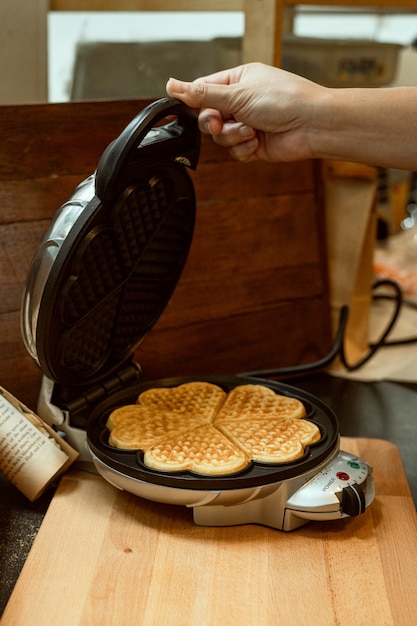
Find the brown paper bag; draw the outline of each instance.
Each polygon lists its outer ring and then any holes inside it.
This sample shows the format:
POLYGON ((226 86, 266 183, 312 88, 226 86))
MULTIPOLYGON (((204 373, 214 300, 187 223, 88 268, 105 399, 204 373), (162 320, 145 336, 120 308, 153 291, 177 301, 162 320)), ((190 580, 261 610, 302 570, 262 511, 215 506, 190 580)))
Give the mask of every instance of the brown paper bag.
MULTIPOLYGON (((368 348, 369 326, 371 299, 371 289, 373 277, 373 255, 376 232, 376 219, 375 200, 377 184, 377 174, 374 168, 358 164, 334 161, 325 161, 324 167, 327 248, 328 252, 330 302, 333 336, 337 332, 341 307, 349 305, 349 319, 345 339, 345 351, 348 362, 352 363, 365 354, 368 348)), ((335 363, 334 367, 340 369, 340 363, 335 363)))

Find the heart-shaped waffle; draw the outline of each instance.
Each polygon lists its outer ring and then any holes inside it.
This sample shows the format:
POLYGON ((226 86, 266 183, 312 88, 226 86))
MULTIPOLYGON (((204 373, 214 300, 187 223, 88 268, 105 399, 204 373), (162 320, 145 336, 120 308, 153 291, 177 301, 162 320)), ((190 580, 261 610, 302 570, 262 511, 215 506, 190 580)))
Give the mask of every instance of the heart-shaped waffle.
POLYGON ((167 437, 154 446, 144 452, 144 464, 152 468, 165 471, 191 470, 197 473, 210 475, 234 473, 245 468, 248 464, 248 459, 242 450, 236 446, 216 428, 210 424, 205 424, 194 429, 167 437))
POLYGON ((223 475, 240 471, 249 465, 251 461, 274 463, 290 462, 302 456, 306 446, 320 440, 321 434, 319 428, 313 423, 303 419, 305 415, 304 405, 297 399, 279 395, 270 389, 261 385, 241 385, 227 393, 216 385, 204 382, 190 382, 171 388, 152 388, 140 394, 137 404, 118 408, 109 415, 107 425, 110 431, 109 443, 116 447, 127 449, 139 449, 143 451, 145 465, 163 471, 178 471, 186 469, 197 473, 223 475))
POLYGON ((231 441, 244 451, 248 458, 258 462, 271 463, 280 463, 292 461, 302 456, 306 445, 314 443, 320 439, 320 431, 313 423, 300 419, 256 419, 249 420, 220 421, 216 423, 217 428, 231 441))
POLYGON ((151 388, 141 393, 137 401, 141 406, 153 407, 160 411, 172 411, 179 413, 197 416, 201 416, 202 419, 212 421, 219 408, 223 405, 227 395, 225 391, 216 385, 205 382, 196 381, 187 383, 171 388, 151 388))
POLYGON ((154 407, 141 406, 136 404, 124 406, 117 409, 110 414, 106 425, 110 432, 109 441, 110 445, 123 449, 137 449, 144 450, 165 438, 172 433, 177 434, 203 424, 202 417, 181 413, 166 411, 162 412, 154 407))
POLYGON ((256 418, 261 419, 299 419, 305 416, 305 408, 302 402, 295 398, 276 394, 272 389, 261 385, 248 384, 237 386, 229 392, 225 401, 216 417, 216 421, 237 419, 242 420, 252 419, 256 418))

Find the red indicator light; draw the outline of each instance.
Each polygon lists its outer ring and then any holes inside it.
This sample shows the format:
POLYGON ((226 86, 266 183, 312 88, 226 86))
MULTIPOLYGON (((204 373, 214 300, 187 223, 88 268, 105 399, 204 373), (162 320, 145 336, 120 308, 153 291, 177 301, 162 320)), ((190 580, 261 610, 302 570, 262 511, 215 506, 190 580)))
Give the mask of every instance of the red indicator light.
POLYGON ((348 481, 350 478, 349 474, 348 474, 344 472, 337 472, 336 477, 337 475, 337 478, 344 481, 348 481))

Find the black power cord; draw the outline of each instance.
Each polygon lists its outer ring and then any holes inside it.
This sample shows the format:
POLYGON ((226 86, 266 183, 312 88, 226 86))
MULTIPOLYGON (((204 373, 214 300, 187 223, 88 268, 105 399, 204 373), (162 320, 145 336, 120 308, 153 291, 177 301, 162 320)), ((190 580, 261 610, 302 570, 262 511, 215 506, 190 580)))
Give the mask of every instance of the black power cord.
MULTIPOLYGON (((395 340, 385 341, 383 347, 396 347, 404 345, 408 345, 413 343, 417 343, 417 335, 412 336, 395 340)), ((417 311, 417 302, 410 300, 402 298, 402 307, 410 308, 417 311)), ((396 300, 395 296, 391 296, 387 294, 383 295, 381 294, 374 297, 375 300, 386 300, 391 301, 396 300)), ((372 346, 373 344, 369 344, 372 346)))
POLYGON ((382 333, 377 342, 370 344, 368 352, 361 358, 353 364, 348 364, 345 354, 343 342, 342 343, 339 355, 343 366, 349 371, 354 371, 360 368, 374 356, 378 350, 386 345, 386 340, 394 327, 397 321, 401 311, 403 301, 402 290, 398 283, 390 279, 376 281, 373 286, 374 291, 381 287, 391 287, 395 293, 394 299, 395 305, 393 313, 385 329, 382 333))
POLYGON ((373 299, 388 299, 394 301, 395 307, 386 327, 377 341, 371 344, 367 353, 353 364, 349 363, 346 357, 344 343, 346 329, 349 313, 349 307, 345 306, 341 308, 338 328, 334 342, 328 354, 320 359, 309 364, 306 364, 284 368, 268 369, 242 373, 239 376, 258 378, 280 378, 295 377, 305 375, 319 371, 330 365, 336 358, 340 358, 341 362, 346 369, 351 372, 357 370, 370 360, 380 348, 387 346, 400 345, 407 343, 417 342, 417 337, 395 341, 387 342, 387 338, 396 324, 404 302, 401 287, 394 281, 390 279, 383 279, 374 283, 372 290, 375 291, 382 287, 388 287, 393 289, 395 295, 374 295, 373 299))

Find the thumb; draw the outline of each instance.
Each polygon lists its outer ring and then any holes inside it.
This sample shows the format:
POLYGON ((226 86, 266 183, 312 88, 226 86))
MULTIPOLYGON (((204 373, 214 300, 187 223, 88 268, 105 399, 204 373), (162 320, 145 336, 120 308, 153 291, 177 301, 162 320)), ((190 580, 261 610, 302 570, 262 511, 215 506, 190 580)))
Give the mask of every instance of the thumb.
POLYGON ((232 94, 229 86, 206 82, 199 80, 192 82, 181 81, 170 77, 167 83, 166 88, 168 95, 179 99, 192 108, 209 108, 229 111, 233 108, 231 104, 232 94))

